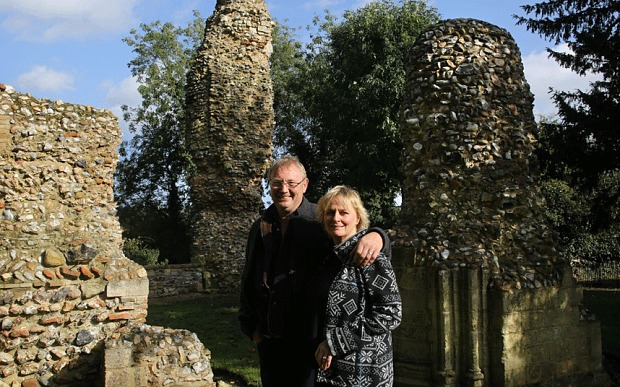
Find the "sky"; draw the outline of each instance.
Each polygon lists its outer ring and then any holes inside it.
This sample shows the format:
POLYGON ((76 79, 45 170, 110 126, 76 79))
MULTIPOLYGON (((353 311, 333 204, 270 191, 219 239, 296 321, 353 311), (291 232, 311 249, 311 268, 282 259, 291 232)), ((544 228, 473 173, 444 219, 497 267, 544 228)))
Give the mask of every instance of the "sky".
MULTIPOLYGON (((121 105, 136 106, 140 105, 140 96, 127 64, 135 57, 130 48, 122 39, 129 36, 132 28, 138 29, 141 23, 149 24, 158 20, 185 27, 193 17, 193 10, 198 10, 203 18, 209 17, 214 11, 216 0, 0 0, 0 50, 3 54, 0 63, 0 83, 11 86, 21 93, 29 93, 35 97, 56 100, 110 110, 119 117, 121 127, 126 134, 127 126, 122 120, 121 105)), ((479 19, 494 24, 507 30, 520 48, 527 80, 535 97, 534 113, 538 116, 552 116, 556 110, 549 97, 548 88, 567 91, 578 89, 587 90, 593 76, 581 77, 557 65, 546 53, 545 48, 565 50, 564 46, 556 47, 538 35, 527 31, 524 26, 517 26, 512 15, 525 15, 519 5, 535 3, 524 0, 427 0, 428 5, 436 8, 444 19, 465 17, 479 19)), ((311 25, 313 17, 323 15, 327 8, 336 16, 347 10, 354 10, 367 4, 370 0, 267 0, 267 7, 272 18, 291 27, 311 25)))

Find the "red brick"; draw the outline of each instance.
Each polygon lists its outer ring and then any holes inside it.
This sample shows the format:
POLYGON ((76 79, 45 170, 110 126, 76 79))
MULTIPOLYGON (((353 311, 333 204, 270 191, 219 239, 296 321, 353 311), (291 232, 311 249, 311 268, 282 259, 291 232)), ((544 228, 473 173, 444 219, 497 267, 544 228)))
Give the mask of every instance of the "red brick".
POLYGON ((28 337, 30 336, 30 332, 28 330, 24 329, 12 329, 10 333, 10 337, 13 338, 24 337, 28 337))
POLYGON ((84 266, 80 266, 79 269, 82 275, 83 276, 89 279, 91 279, 95 277, 95 276, 88 267, 84 266))
POLYGON ((48 278, 51 279, 55 279, 57 278, 53 270, 51 269, 47 269, 47 268, 43 270, 43 275, 48 278))
POLYGON ((61 316, 49 316, 51 317, 46 317, 42 318, 39 320, 39 324, 44 325, 59 324, 63 322, 63 318, 62 320, 61 316))
POLYGON ((101 277, 103 273, 103 271, 97 267, 93 266, 91 266, 90 269, 97 277, 101 277))
POLYGON ((131 313, 127 312, 122 312, 120 313, 116 313, 110 314, 108 318, 109 318, 110 321, 125 320, 127 320, 131 318, 131 313))
POLYGON ((64 277, 67 277, 71 279, 76 279, 79 277, 80 273, 79 271, 69 269, 68 267, 62 267, 61 271, 64 277))
POLYGON ((30 378, 31 379, 26 379, 21 383, 21 387, 39 387, 40 385, 36 379, 30 378))

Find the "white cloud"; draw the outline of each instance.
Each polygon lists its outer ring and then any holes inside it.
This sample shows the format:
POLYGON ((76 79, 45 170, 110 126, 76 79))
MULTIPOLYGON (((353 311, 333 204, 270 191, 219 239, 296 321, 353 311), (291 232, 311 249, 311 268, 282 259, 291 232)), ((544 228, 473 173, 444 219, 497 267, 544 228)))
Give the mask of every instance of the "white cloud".
POLYGON ((126 105, 132 107, 141 105, 142 98, 138 91, 138 83, 134 77, 127 77, 117 84, 110 82, 101 83, 100 88, 104 89, 106 93, 106 103, 107 109, 111 110, 116 115, 119 120, 119 125, 123 134, 122 140, 128 140, 132 137, 132 133, 129 132, 129 124, 123 120, 123 113, 121 107, 122 105, 126 105))
POLYGON ((142 100, 141 96, 138 91, 138 83, 135 77, 127 77, 117 84, 116 85, 107 83, 101 85, 106 91, 106 101, 107 105, 119 105, 138 106, 142 100))
POLYGON ((46 66, 35 66, 29 72, 21 74, 17 78, 17 84, 20 89, 27 90, 36 90, 46 92, 50 91, 75 90, 74 83, 74 78, 69 74, 51 69, 46 66))
MULTIPOLYGON (((550 87, 558 91, 563 91, 588 90, 590 83, 596 80, 601 80, 600 76, 591 74, 584 76, 580 76, 569 69, 561 67, 556 61, 548 57, 548 53, 546 52, 533 52, 523 57, 524 72, 532 92, 535 96, 535 104, 534 111, 535 115, 551 116, 556 114, 557 110, 551 99, 549 92, 550 87)), ((554 48, 552 50, 563 52, 568 52, 568 47, 565 43, 554 48)))
POLYGON ((51 1, 29 0, 0 0, 0 8, 5 19, 0 22, 2 28, 22 40, 50 42, 68 38, 73 39, 81 39, 104 34, 124 32, 138 23, 137 19, 132 13, 133 7, 139 0, 57 0, 51 1))

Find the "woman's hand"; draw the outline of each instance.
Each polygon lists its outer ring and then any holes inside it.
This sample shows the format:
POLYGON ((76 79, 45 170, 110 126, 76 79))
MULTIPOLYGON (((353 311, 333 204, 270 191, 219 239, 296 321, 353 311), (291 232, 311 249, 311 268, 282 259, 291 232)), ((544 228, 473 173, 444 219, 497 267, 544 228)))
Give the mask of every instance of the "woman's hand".
POLYGON ((320 369, 324 371, 330 367, 332 359, 332 355, 326 340, 325 340, 321 343, 320 343, 315 352, 315 358, 318 364, 320 369))

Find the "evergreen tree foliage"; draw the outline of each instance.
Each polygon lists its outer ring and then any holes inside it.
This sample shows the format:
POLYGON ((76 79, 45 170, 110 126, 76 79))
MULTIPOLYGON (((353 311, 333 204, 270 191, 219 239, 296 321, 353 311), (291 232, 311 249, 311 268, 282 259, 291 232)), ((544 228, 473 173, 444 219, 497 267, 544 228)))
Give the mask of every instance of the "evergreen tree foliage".
POLYGON ((195 10, 195 19, 183 28, 159 21, 140 25, 140 30, 132 29, 129 36, 122 40, 134 49, 135 57, 127 64, 139 84, 138 90, 142 97, 141 106, 123 106, 124 118, 128 123, 133 136, 130 140, 123 142, 120 148, 120 158, 115 178, 116 199, 119 207, 119 218, 124 230, 124 237, 150 241, 146 247, 160 250, 160 260, 167 260, 171 263, 184 263, 189 261, 189 240, 186 214, 188 203, 187 186, 185 178, 192 165, 184 143, 185 122, 184 111, 186 77, 193 55, 203 36, 205 22, 195 10))
POLYGON ((540 34, 555 44, 566 42, 571 52, 563 52, 547 49, 551 58, 555 59, 560 65, 584 76, 588 72, 601 75, 604 79, 591 84, 590 90, 586 91, 579 90, 569 91, 554 90, 553 95, 561 121, 553 124, 548 131, 558 151, 550 161, 566 165, 569 169, 562 171, 569 174, 565 176, 589 189, 596 187, 599 174, 605 171, 620 168, 620 33, 618 24, 620 20, 620 0, 566 0, 562 1, 547 1, 522 7, 527 14, 534 14, 531 18, 517 16, 517 23, 526 25, 529 30, 540 34))
POLYGON ((524 25, 531 31, 539 34, 555 44, 566 43, 571 51, 563 52, 547 49, 550 56, 562 66, 582 75, 590 72, 601 76, 602 80, 590 83, 590 91, 576 90, 572 91, 552 90, 554 101, 558 109, 559 119, 541 121, 538 154, 546 181, 544 187, 555 220, 571 256, 584 260, 597 261, 620 258, 620 217, 618 213, 620 201, 620 33, 618 29, 620 20, 620 0, 551 0, 521 7, 528 16, 515 16, 517 23, 524 25), (561 181, 565 195, 558 195, 561 181))
POLYGON ((291 30, 281 31, 280 41, 286 42, 289 51, 287 62, 290 70, 285 78, 274 79, 276 124, 275 143, 281 151, 296 154, 307 167, 310 180, 308 196, 316 200, 330 187, 340 183, 350 185, 360 191, 374 223, 389 228, 396 219, 395 200, 400 192, 400 155, 402 146, 399 131, 399 112, 405 84, 405 69, 409 50, 421 31, 440 20, 438 12, 423 1, 401 1, 398 5, 389 0, 372 2, 354 11, 345 12, 341 22, 329 13, 315 20, 315 30, 310 42, 303 47, 296 43, 291 30), (278 87, 287 92, 279 95, 278 87))

